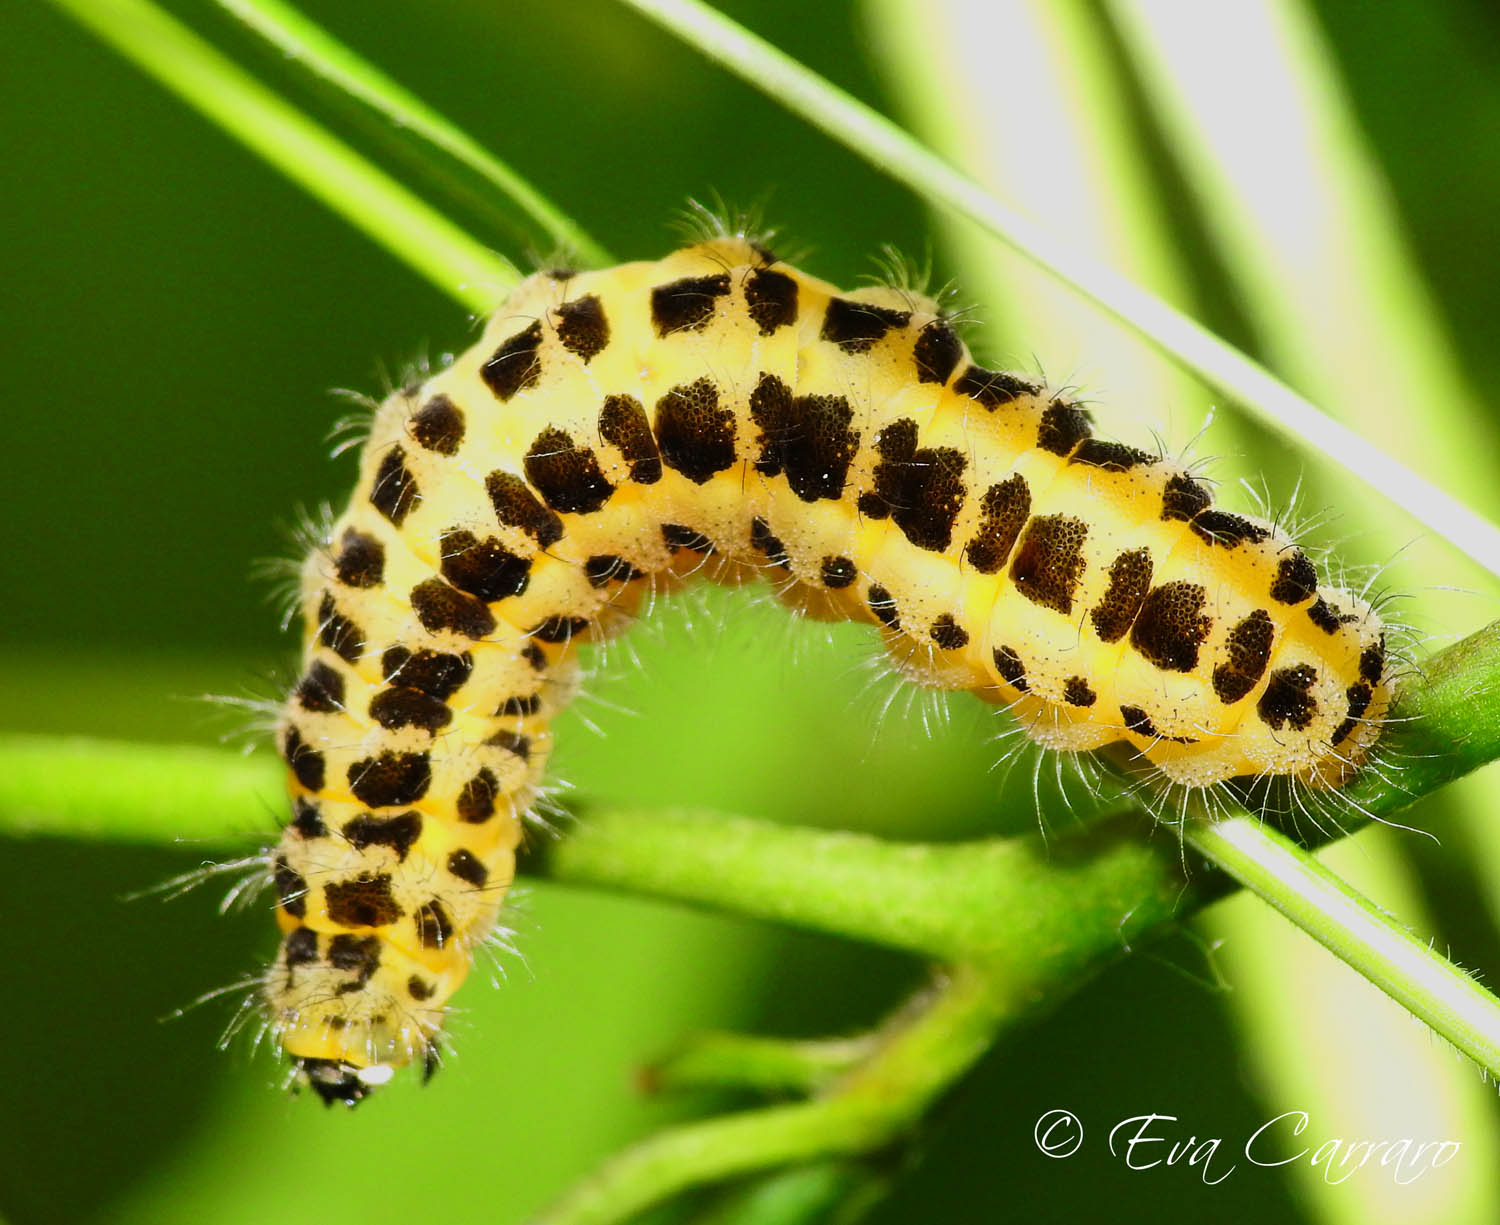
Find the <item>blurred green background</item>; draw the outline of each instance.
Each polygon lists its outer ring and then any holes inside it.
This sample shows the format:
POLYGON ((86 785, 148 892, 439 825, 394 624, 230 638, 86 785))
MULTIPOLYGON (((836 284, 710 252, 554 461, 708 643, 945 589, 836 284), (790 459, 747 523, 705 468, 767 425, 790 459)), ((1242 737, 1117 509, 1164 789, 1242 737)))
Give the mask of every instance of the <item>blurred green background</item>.
MULTIPOLYGON (((0 251, 9 411, 1 538, 0 715, 5 730, 212 743, 249 721, 201 695, 275 696, 294 655, 251 565, 285 551, 300 509, 340 501, 352 480, 353 458, 328 462, 327 431, 345 409, 328 388, 379 392, 412 360, 466 347, 474 321, 41 2, 8 4, 0 103, 0 251)), ((918 979, 919 967, 879 951, 637 901, 532 885, 520 905, 522 961, 505 962, 502 989, 465 992, 455 1058, 428 1090, 404 1081, 352 1116, 281 1096, 271 1058, 213 1049, 233 999, 160 1018, 254 970, 273 942, 262 907, 219 918, 215 886, 174 901, 122 899, 229 851, 251 852, 278 816, 269 794, 263 830, 233 830, 214 848, 3 842, 0 964, 11 967, 0 1022, 0 1211, 14 1224, 98 1221, 520 1220, 630 1136, 716 1103, 642 1101, 632 1070, 683 1031, 710 1026, 811 1035, 863 1027, 918 979)), ((876 1215, 877 1221, 1142 1221, 1200 1215, 1277 1221, 1496 1219, 1494 1092, 1400 1019, 1390 1025, 1318 955, 1294 964, 1257 908, 1236 899, 1211 923, 1110 968, 1042 1026, 995 1052, 924 1139, 925 1161, 876 1215), (1193 1170, 1126 1171, 1100 1142, 1112 1121, 1156 1110, 1231 1148, 1275 1113, 1313 1112, 1311 1135, 1379 1139, 1405 1118, 1415 1139, 1465 1139, 1460 1166, 1405 1190, 1371 1177, 1320 1192, 1306 1169, 1246 1170, 1211 1188, 1193 1170), (1069 1163, 1037 1154, 1031 1124, 1055 1106, 1078 1112, 1092 1141, 1069 1163), (1333 1075, 1337 1052, 1354 1052, 1352 1080, 1333 1075)), ((623 259, 656 256, 678 241, 669 224, 689 198, 759 203, 808 270, 847 285, 875 272, 871 256, 890 243, 971 292, 1006 266, 843 150, 611 2, 319 0, 305 9, 519 168, 623 259)), ((913 836, 952 837, 1033 826, 1029 777, 1002 795, 993 716, 976 702, 891 694, 863 632, 796 625, 742 593, 712 593, 667 609, 606 660, 587 700, 560 725, 557 770, 583 797, 640 804, 679 803, 913 836)), ((1449 337, 1472 399, 1334 404, 1357 429, 1378 425, 1470 459, 1454 489, 1493 514, 1500 313, 1494 218, 1500 183, 1500 12, 1481 0, 1390 6, 1325 0, 1300 10, 1324 43, 1435 306, 1425 322, 1449 337)), ((894 52, 913 13, 953 51, 964 34, 919 3, 744 3, 720 6, 837 83, 938 138, 946 98, 978 129, 989 105, 1026 129, 1032 94, 1005 84, 1024 56, 1000 17, 970 34, 994 75, 975 82, 894 52)), ((1493 909, 1500 854, 1487 839, 1488 791, 1470 789, 1427 805, 1412 819, 1444 839, 1387 838, 1349 856, 1465 965, 1493 976, 1500 959, 1493 909)), ((1203 447, 1229 453, 1229 472, 1262 472, 1277 504, 1307 474, 1314 503, 1346 506, 1331 534, 1361 563, 1405 556, 1422 632, 1461 633, 1494 616, 1489 592, 1453 600, 1432 589, 1480 582, 1399 517, 1359 521, 1372 496, 1225 413, 1203 447)), ((1114 149, 1150 187, 1189 298, 1206 323, 1265 353, 1268 339, 1139 79, 1107 102, 1123 133, 1114 149)), ((996 364, 1057 366, 1109 400, 1122 381, 1071 350, 1049 360, 1013 303, 987 351, 996 364)), ((182 0, 172 10, 329 118, 349 117, 230 29, 209 5, 182 0)), ((1045 5, 1084 24, 1111 76, 1121 72, 1129 41, 1101 5, 1045 5)), ((520 259, 534 238, 459 209, 484 240, 520 259)), ((1174 449, 1190 439, 1212 395, 1162 416, 1174 449)), ((1141 442, 1123 401, 1108 428, 1141 442)))

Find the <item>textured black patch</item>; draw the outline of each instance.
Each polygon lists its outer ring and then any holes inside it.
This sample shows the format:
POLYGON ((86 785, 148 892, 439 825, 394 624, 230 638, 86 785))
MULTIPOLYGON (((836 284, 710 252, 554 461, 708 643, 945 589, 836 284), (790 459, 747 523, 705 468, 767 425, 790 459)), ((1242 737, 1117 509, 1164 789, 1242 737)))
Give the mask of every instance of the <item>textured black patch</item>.
POLYGON ((407 812, 388 818, 379 818, 369 814, 362 814, 345 823, 341 832, 352 847, 361 851, 370 846, 383 846, 392 850, 399 861, 404 861, 410 849, 420 836, 422 828, 422 816, 415 812, 407 812))
POLYGON ((524 696, 510 696, 500 703, 495 712, 496 717, 510 716, 527 717, 536 715, 541 710, 541 698, 538 693, 524 696))
POLYGON ((444 702, 414 688, 396 687, 380 691, 371 700, 368 708, 370 716, 390 731, 412 726, 434 733, 447 726, 452 720, 452 712, 444 702))
POLYGON ((850 464, 858 448, 858 433, 849 428, 854 412, 845 397, 816 395, 793 398, 787 385, 773 374, 762 374, 748 402, 752 419, 762 430, 756 439, 762 451, 754 466, 764 475, 775 476, 785 472, 790 487, 802 501, 812 502, 821 498, 836 499, 842 495, 850 464))
POLYGON ((441 579, 433 578, 422 582, 412 589, 410 596, 411 606, 421 624, 431 633, 450 631, 479 641, 495 631, 496 625, 494 617, 484 603, 474 597, 459 591, 441 579))
POLYGON ((350 527, 343 534, 335 561, 335 572, 339 581, 347 586, 355 588, 370 588, 379 586, 383 579, 385 552, 382 544, 375 538, 350 527))
POLYGON ((519 649, 520 656, 529 662, 534 670, 540 672, 544 671, 548 665, 548 659, 546 653, 538 643, 528 642, 519 649))
POLYGON ((500 792, 500 785, 495 775, 488 767, 481 769, 462 789, 457 799, 456 808, 460 820, 465 823, 480 824, 491 818, 496 810, 496 800, 500 792))
POLYGON ((328 665, 320 661, 314 661, 295 689, 295 695, 300 705, 307 710, 319 713, 333 713, 343 709, 345 690, 343 677, 328 665))
POLYGON ((1274 625, 1267 611, 1257 609, 1235 625, 1226 638, 1225 661, 1214 668, 1212 682, 1215 693, 1224 704, 1240 701, 1253 689, 1263 675, 1269 660, 1274 636, 1274 625))
POLYGON ((1097 696, 1084 677, 1076 676, 1069 678, 1066 683, 1063 696, 1065 703, 1078 707, 1089 707, 1095 704, 1097 700, 1097 696))
MULTIPOLYGON (((344 927, 382 927, 396 922, 403 914, 394 896, 391 875, 364 873, 348 881, 327 883, 324 887, 327 915, 330 921, 344 927)), ((330 944, 329 961, 337 968, 342 968, 335 959, 336 938, 330 944)))
POLYGON ((830 589, 841 589, 850 586, 858 575, 855 564, 850 558, 842 556, 824 556, 820 566, 820 573, 823 584, 830 589))
POLYGON ((1210 509, 1201 512, 1190 521, 1190 529, 1208 544, 1233 548, 1245 542, 1259 543, 1269 538, 1269 530, 1243 517, 1226 511, 1210 509))
POLYGON ((485 744, 505 749, 525 761, 529 761, 530 757, 531 745, 529 737, 508 729, 503 729, 495 732, 485 740, 485 744))
POLYGON ((1336 746, 1344 741, 1354 730, 1366 712, 1373 697, 1373 691, 1370 685, 1362 681, 1346 689, 1347 717, 1335 731, 1329 743, 1336 746))
POLYGON ((325 592, 319 606, 319 641, 349 663, 357 663, 365 648, 363 630, 352 620, 338 612, 332 596, 325 592))
POLYGON ((913 545, 934 552, 943 552, 951 545, 953 524, 962 509, 967 490, 961 478, 966 465, 966 458, 957 448, 916 448, 917 427, 914 421, 903 418, 882 429, 875 443, 880 459, 873 472, 874 490, 858 499, 861 512, 873 518, 891 517, 913 545))
POLYGON ((454 933, 452 921, 446 909, 438 899, 434 898, 418 909, 413 916, 419 941, 423 947, 439 949, 444 948, 454 933))
POLYGON ((872 583, 867 592, 867 603, 873 616, 887 628, 894 631, 899 631, 901 627, 895 600, 889 591, 883 585, 872 583))
POLYGON ((971 364, 955 382, 952 389, 973 399, 990 411, 1012 402, 1021 395, 1034 395, 1040 390, 1038 386, 1008 373, 991 371, 971 364))
POLYGON ((424 752, 395 752, 385 751, 375 757, 362 759, 351 764, 347 772, 350 789, 360 802, 371 808, 413 805, 426 794, 431 782, 431 770, 428 754, 424 752))
POLYGON ((315 792, 323 790, 326 766, 324 755, 307 744, 296 727, 292 726, 287 729, 283 742, 283 756, 297 781, 306 790, 315 792))
POLYGON ((281 909, 294 918, 303 918, 306 914, 306 904, 307 884, 305 879, 289 865, 285 858, 278 855, 273 862, 273 875, 274 885, 281 909))
POLYGON ((1045 411, 1040 422, 1037 444, 1041 449, 1060 456, 1068 456, 1078 444, 1091 436, 1091 419, 1088 413, 1077 406, 1054 400, 1045 411))
POLYGON ((939 648, 946 650, 958 650, 969 644, 970 636, 967 630, 958 625, 951 614, 943 614, 934 620, 930 628, 930 636, 939 648))
POLYGON ((795 322, 798 314, 798 292, 796 280, 782 273, 762 269, 751 274, 744 284, 744 291, 751 319, 763 336, 772 334, 780 328, 795 322))
POLYGON ((397 444, 387 451, 380 462, 369 497, 371 504, 394 525, 399 526, 420 501, 421 495, 414 477, 405 465, 405 451, 397 444))
POLYGON ((522 478, 514 474, 496 470, 486 477, 486 489, 499 523, 520 529, 532 536, 544 550, 562 538, 564 531, 561 519, 541 502, 522 478))
POLYGON ((664 337, 676 332, 702 329, 713 317, 716 307, 716 300, 730 291, 730 279, 727 273, 707 276, 685 278, 652 289, 651 308, 654 327, 658 335, 664 337))
POLYGON ((595 453, 590 449, 577 446, 565 431, 549 427, 538 433, 523 461, 526 476, 553 510, 566 513, 590 514, 599 510, 612 495, 614 487, 604 476, 595 453))
POLYGON ((1256 706, 1260 718, 1273 729, 1280 730, 1289 724, 1294 730, 1304 730, 1310 725, 1317 710, 1316 698, 1309 692, 1317 677, 1316 670, 1309 665, 1301 664, 1272 671, 1266 690, 1256 706))
POLYGON ((1150 663, 1164 671, 1189 672, 1197 665, 1200 647, 1212 628, 1212 618, 1202 612, 1206 599, 1206 591, 1201 585, 1183 581, 1172 581, 1153 588, 1147 595, 1130 631, 1130 644, 1150 663))
POLYGON ((1023 476, 1018 473, 990 487, 984 494, 980 504, 981 519, 974 536, 965 547, 964 556, 969 565, 981 574, 995 574, 1004 566, 1029 515, 1031 503, 1029 489, 1023 476))
POLYGON ((1373 686, 1379 684, 1384 671, 1386 651, 1383 635, 1378 643, 1365 648, 1360 655, 1359 670, 1361 678, 1373 686))
POLYGON ((1211 506, 1211 496, 1206 487, 1183 471, 1171 476, 1165 484, 1162 496, 1162 508, 1160 518, 1165 521, 1189 521, 1211 506))
POLYGON ((317 961, 317 933, 308 927, 298 927, 286 936, 283 943, 285 965, 290 968, 317 961))
POLYGON ((465 418, 463 412, 445 395, 439 394, 431 397, 409 420, 408 429, 413 439, 425 449, 447 456, 456 455, 465 435, 465 418))
POLYGON ((532 561, 512 552, 491 536, 481 540, 467 530, 451 529, 440 537, 441 572, 454 587, 487 603, 522 594, 528 588, 532 561))
POLYGON ((597 589, 607 586, 611 581, 625 583, 645 575, 616 554, 590 556, 585 562, 584 571, 590 586, 597 589))
POLYGON ((591 294, 558 306, 554 312, 556 330, 563 347, 587 363, 608 345, 610 330, 600 298, 591 294))
POLYGON ((544 335, 540 322, 533 322, 528 327, 500 344, 491 356, 480 368, 480 376, 496 397, 502 401, 507 401, 520 391, 534 385, 539 381, 541 369, 538 353, 544 335))
POLYGON ((461 848, 450 853, 446 862, 447 869, 450 874, 477 888, 482 888, 487 882, 489 873, 481 861, 469 850, 461 848))
POLYGON ((1035 517, 1030 520, 1016 549, 1009 573, 1019 592, 1032 602, 1067 615, 1071 613, 1074 598, 1086 565, 1082 547, 1089 531, 1086 522, 1061 514, 1035 517))
POLYGON ((374 936, 359 937, 351 934, 338 934, 329 941, 327 959, 329 964, 335 969, 346 972, 355 972, 355 980, 340 985, 336 991, 340 994, 357 992, 365 986, 380 964, 380 939, 374 936))
POLYGON ((414 1000, 421 1002, 431 998, 435 989, 432 985, 416 975, 411 975, 407 982, 407 990, 410 997, 414 1000))
POLYGON ((715 551, 713 543, 706 535, 688 526, 664 522, 661 526, 661 534, 669 552, 675 553, 681 548, 707 556, 715 551))
POLYGON ((1310 598, 1315 594, 1318 583, 1318 578, 1315 566, 1300 550, 1293 549, 1290 554, 1280 559, 1276 577, 1270 588, 1270 596, 1279 603, 1298 604, 1310 598))
POLYGON ((755 441, 761 448, 761 453, 755 464, 756 471, 772 477, 781 474, 785 466, 785 446, 795 434, 798 428, 793 413, 791 388, 775 374, 762 373, 750 395, 749 406, 751 419, 761 429, 755 441))
POLYGON ((559 615, 546 618, 530 631, 530 636, 547 643, 558 644, 568 642, 574 637, 584 632, 589 626, 589 619, 559 615))
POLYGON ((1119 640, 1130 630, 1150 588, 1153 566, 1148 548, 1141 548, 1119 554, 1110 565, 1108 585, 1098 604, 1091 610, 1090 617, 1100 641, 1112 643, 1119 640))
POLYGON ((992 657, 996 672, 1019 692, 1028 692, 1029 688, 1024 665, 1016 651, 1011 646, 1001 646, 992 649, 992 657))
POLYGON ((290 825, 302 839, 311 839, 326 836, 328 832, 318 805, 303 797, 297 797, 293 802, 294 818, 290 825))
POLYGON ((622 457, 630 466, 630 479, 639 484, 653 484, 660 480, 662 468, 656 441, 641 403, 630 395, 611 395, 606 398, 600 414, 599 429, 601 438, 618 448, 622 457))
POLYGON ((1122 719, 1127 730, 1143 737, 1170 741, 1181 744, 1192 744, 1197 742, 1194 737, 1166 736, 1156 728, 1147 714, 1142 708, 1131 705, 1124 705, 1120 707, 1122 719))
POLYGON ((472 671, 473 663, 472 657, 466 653, 459 655, 423 649, 413 652, 406 648, 397 646, 387 649, 382 656, 382 673, 387 684, 397 684, 418 690, 436 699, 446 700, 465 683, 472 671))
POLYGON ((719 389, 711 379, 703 377, 690 384, 683 384, 673 388, 657 402, 655 420, 655 432, 663 463, 700 485, 734 465, 736 425, 734 411, 719 408, 719 389))
POLYGON ((1157 457, 1146 452, 1120 443, 1087 438, 1070 454, 1069 464, 1082 464, 1099 468, 1108 471, 1121 472, 1140 465, 1154 462, 1157 457))
POLYGON ((789 567, 790 560, 782 541, 772 533, 766 520, 757 516, 751 522, 751 545, 758 551, 765 555, 769 563, 785 568, 789 567))
POLYGON ((950 325, 940 321, 928 324, 921 330, 914 345, 913 354, 919 383, 945 384, 963 356, 963 344, 950 325))
POLYGON ((820 335, 821 339, 838 345, 844 352, 854 354, 866 352, 893 328, 906 326, 910 321, 910 312, 886 308, 841 298, 832 298, 827 308, 820 335))
POLYGON ((1320 595, 1306 611, 1307 615, 1314 625, 1330 635, 1337 632, 1342 623, 1341 619, 1337 611, 1320 595))

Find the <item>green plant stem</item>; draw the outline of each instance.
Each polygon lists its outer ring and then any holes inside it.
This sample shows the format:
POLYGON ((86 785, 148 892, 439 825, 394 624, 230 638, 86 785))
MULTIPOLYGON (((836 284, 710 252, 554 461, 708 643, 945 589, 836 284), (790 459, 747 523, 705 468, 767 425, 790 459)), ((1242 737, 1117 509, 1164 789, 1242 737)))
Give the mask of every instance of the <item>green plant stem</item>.
POLYGON ((649 1065, 642 1074, 643 1087, 652 1092, 705 1088, 753 1089, 766 1092, 812 1092, 845 1073, 871 1053, 873 1039, 867 1036, 839 1039, 797 1041, 723 1032, 710 1032, 690 1036, 673 1051, 649 1065))
POLYGON ((589 263, 600 266, 614 262, 608 252, 573 220, 522 177, 426 103, 283 0, 215 0, 224 9, 258 35, 323 80, 387 117, 393 124, 418 136, 474 172, 533 219, 551 238, 589 263))
POLYGON ((971 218, 1017 251, 1069 285, 1282 434, 1313 447, 1386 498, 1394 498, 1408 512, 1492 573, 1500 577, 1500 528, 1327 415, 1256 362, 1150 292, 1094 260, 1014 208, 1004 204, 878 113, 699 0, 622 0, 858 154, 920 196, 971 218))
POLYGON ((147 0, 52 0, 58 6, 147 73, 451 297, 475 312, 488 312, 521 279, 516 267, 478 242, 266 88, 183 25, 147 0))
POLYGON ((1493 996, 1453 963, 1422 942, 1288 839, 1247 814, 1215 822, 1192 822, 1183 828, 1186 842, 1281 913, 1440 1034, 1492 1076, 1500 1069, 1500 1007, 1493 996))

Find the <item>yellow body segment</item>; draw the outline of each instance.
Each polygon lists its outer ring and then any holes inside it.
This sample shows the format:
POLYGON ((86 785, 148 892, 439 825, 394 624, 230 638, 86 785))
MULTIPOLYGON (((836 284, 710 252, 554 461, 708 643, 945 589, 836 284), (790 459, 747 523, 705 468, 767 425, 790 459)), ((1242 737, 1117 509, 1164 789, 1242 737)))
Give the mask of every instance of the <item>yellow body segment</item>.
POLYGON ((1391 691, 1381 622, 1361 600, 1318 583, 1315 567, 1275 526, 1213 508, 1207 490, 1174 462, 1091 437, 1088 413, 1062 395, 1023 377, 981 369, 933 305, 887 289, 844 294, 739 239, 715 239, 664 258, 591 273, 532 276, 491 318, 480 341, 445 370, 388 398, 375 420, 352 502, 303 573, 307 658, 277 732, 290 772, 294 815, 273 858, 283 945, 263 989, 273 1027, 307 1079, 329 1100, 357 1101, 394 1066, 434 1055, 446 1004, 501 909, 522 827, 546 769, 550 720, 574 691, 573 641, 625 626, 646 588, 701 573, 730 581, 763 573, 796 608, 879 625, 897 667, 922 683, 967 690, 1014 709, 1033 740, 1069 752, 1126 740, 1170 782, 1201 788, 1238 775, 1287 775, 1312 788, 1338 787, 1369 754, 1391 691))

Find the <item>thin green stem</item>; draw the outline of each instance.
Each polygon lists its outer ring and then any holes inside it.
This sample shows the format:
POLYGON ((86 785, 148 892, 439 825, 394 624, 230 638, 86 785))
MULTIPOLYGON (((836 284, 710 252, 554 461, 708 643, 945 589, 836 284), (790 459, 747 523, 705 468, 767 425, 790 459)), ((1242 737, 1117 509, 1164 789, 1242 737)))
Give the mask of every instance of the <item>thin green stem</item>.
POLYGON ((1147 290, 1085 255, 1025 215, 994 198, 977 183, 928 151, 886 118, 698 0, 622 0, 858 154, 923 197, 964 214, 1126 324, 1153 345, 1225 393, 1274 429, 1319 451, 1422 522, 1489 571, 1500 577, 1500 528, 1324 413, 1257 363, 1147 290))
POLYGON ((1500 1075, 1500 1003, 1471 977, 1398 924, 1285 837, 1248 814, 1212 823, 1190 823, 1183 832, 1189 844, 1268 903, 1441 1035, 1492 1076, 1500 1075))
POLYGON ((521 278, 515 266, 479 243, 265 87, 168 14, 146 0, 52 0, 57 5, 147 73, 459 303, 476 312, 488 312, 521 278))
POLYGON ((312 73, 387 117, 392 123, 428 142, 473 171, 532 218, 553 240, 593 266, 613 263, 611 255, 572 219, 511 168, 418 97, 283 0, 215 0, 223 8, 257 34, 312 73))
POLYGON ((725 1032, 693 1034, 666 1056, 653 1062, 642 1074, 643 1085, 651 1092, 706 1088, 753 1089, 766 1092, 812 1092, 843 1074, 870 1055, 875 1040, 870 1035, 840 1039, 796 1041, 725 1032))

